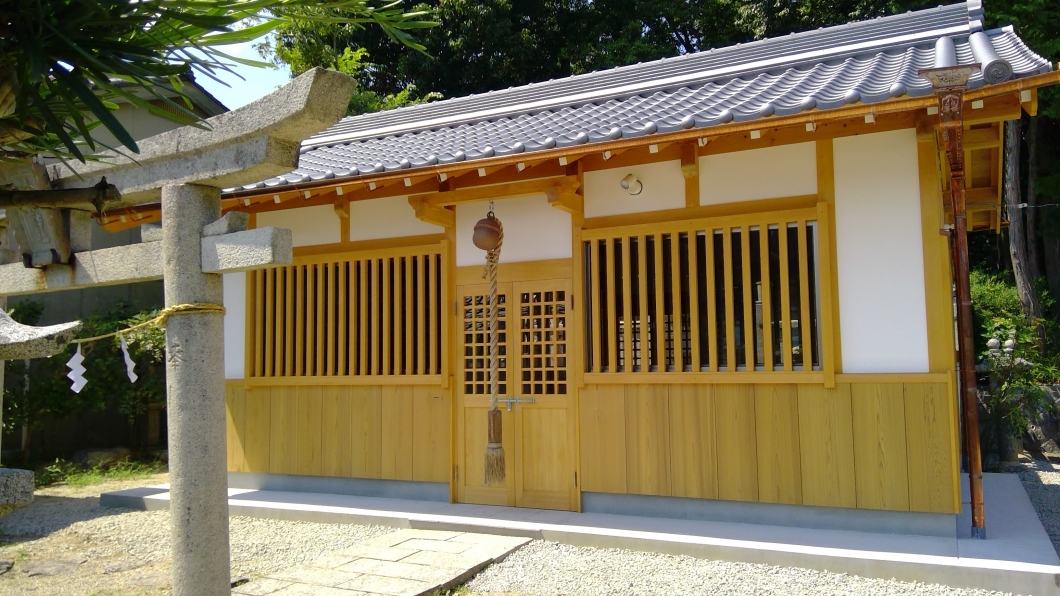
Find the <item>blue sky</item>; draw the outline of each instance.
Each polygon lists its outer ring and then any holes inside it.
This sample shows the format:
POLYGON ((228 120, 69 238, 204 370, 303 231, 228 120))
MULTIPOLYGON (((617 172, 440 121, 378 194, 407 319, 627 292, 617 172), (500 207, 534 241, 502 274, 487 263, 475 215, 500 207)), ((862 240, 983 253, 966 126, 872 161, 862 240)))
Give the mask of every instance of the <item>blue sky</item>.
MULTIPOLYGON (((196 81, 229 109, 238 108, 267 94, 289 81, 290 77, 288 68, 258 68, 236 64, 232 69, 242 76, 243 80, 233 74, 221 73, 216 76, 228 83, 227 87, 201 74, 197 74, 196 81)), ((236 44, 222 48, 225 53, 242 58, 262 60, 252 46, 261 39, 251 42, 236 44)))

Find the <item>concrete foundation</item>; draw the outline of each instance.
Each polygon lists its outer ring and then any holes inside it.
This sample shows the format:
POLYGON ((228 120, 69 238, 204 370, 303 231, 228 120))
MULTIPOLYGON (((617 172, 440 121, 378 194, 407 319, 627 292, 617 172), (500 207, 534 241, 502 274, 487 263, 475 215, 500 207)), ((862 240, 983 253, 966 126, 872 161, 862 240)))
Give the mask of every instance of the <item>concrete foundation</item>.
MULTIPOLYGON (((225 397, 223 361, 223 317, 220 313, 176 315, 168 319, 166 331, 166 354, 170 479, 172 490, 172 527, 173 595, 178 596, 220 596, 230 594, 230 556, 228 528, 226 458, 225 397)), ((202 231, 204 226, 220 218, 220 192, 218 188, 194 185, 175 185, 162 188, 164 286, 166 307, 184 304, 223 304, 221 275, 202 273, 202 231)))
POLYGON ((236 472, 228 472, 229 488, 265 491, 303 492, 442 502, 449 502, 449 485, 445 483, 353 478, 236 472))

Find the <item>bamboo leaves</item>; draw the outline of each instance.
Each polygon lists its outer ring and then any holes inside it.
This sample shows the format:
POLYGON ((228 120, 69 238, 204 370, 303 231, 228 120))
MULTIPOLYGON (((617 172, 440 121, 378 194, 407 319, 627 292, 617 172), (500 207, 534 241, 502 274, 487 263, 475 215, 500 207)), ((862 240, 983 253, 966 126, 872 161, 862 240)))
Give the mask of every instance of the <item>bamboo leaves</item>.
POLYGON ((231 72, 234 63, 263 67, 267 63, 233 57, 225 53, 222 46, 252 41, 288 22, 301 19, 338 23, 353 27, 378 26, 391 38, 415 49, 421 49, 408 32, 435 25, 426 11, 404 12, 399 2, 381 3, 364 0, 340 0, 323 3, 312 0, 11 0, 0 4, 0 148, 0 160, 21 159, 43 152, 62 158, 89 159, 98 147, 91 130, 101 125, 129 150, 138 152, 136 143, 113 112, 121 101, 186 125, 199 121, 181 82, 193 73, 215 78, 219 72, 231 72))

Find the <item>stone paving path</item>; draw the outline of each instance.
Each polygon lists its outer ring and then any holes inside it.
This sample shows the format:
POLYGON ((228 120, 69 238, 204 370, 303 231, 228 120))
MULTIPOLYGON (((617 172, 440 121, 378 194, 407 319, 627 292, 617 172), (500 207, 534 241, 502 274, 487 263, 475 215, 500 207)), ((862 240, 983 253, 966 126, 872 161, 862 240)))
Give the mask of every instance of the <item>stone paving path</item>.
POLYGON ((396 596, 418 596, 460 585, 489 564, 501 560, 515 550, 529 542, 529 538, 500 536, 446 531, 407 529, 370 539, 350 548, 325 555, 307 565, 291 568, 234 588, 232 593, 247 596, 354 596, 373 595, 396 596))

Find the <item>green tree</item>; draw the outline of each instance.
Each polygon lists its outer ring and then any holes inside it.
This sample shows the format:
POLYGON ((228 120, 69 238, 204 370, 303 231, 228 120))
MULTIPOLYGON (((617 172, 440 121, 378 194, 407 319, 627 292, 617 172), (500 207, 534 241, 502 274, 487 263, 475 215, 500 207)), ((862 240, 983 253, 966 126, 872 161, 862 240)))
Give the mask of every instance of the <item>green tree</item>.
POLYGON ((429 0, 425 4, 404 3, 405 11, 434 10, 440 25, 419 37, 426 50, 422 53, 408 52, 378 30, 346 28, 338 24, 306 21, 282 23, 277 29, 276 41, 262 48, 264 55, 291 68, 294 75, 314 66, 334 66, 347 48, 366 51, 372 63, 356 76, 363 90, 383 96, 398 94, 414 86, 410 96, 421 98, 432 91, 451 98, 510 87, 750 40, 751 35, 741 22, 742 4, 737 0, 429 0))
MULTIPOLYGON (((23 454, 24 462, 30 459, 30 440, 50 420, 61 420, 85 413, 102 411, 108 407, 127 417, 130 425, 134 427, 139 416, 146 413, 150 404, 165 403, 164 349, 165 331, 152 325, 125 334, 130 354, 136 365, 135 371, 139 378, 134 384, 129 381, 118 337, 108 338, 81 345, 88 383, 79 394, 71 391, 66 364, 78 348, 75 344, 53 357, 29 361, 11 361, 6 363, 2 424, 9 431, 25 427, 29 433, 23 454)), ((124 329, 156 317, 159 311, 136 312, 128 304, 120 303, 107 313, 87 318, 78 337, 92 337, 124 329)), ((44 303, 25 299, 14 306, 11 317, 23 324, 33 325, 39 321, 44 303)))
POLYGON ((309 0, 7 0, 0 4, 0 151, 0 159, 19 160, 43 153, 82 160, 98 149, 91 132, 101 124, 131 152, 139 151, 135 142, 111 112, 116 106, 111 100, 120 98, 158 115, 191 124, 198 119, 186 101, 171 101, 169 93, 183 97, 181 77, 193 72, 209 77, 231 69, 231 63, 262 64, 225 55, 223 46, 255 39, 283 24, 300 19, 341 25, 351 29, 370 28, 401 45, 422 49, 409 34, 413 30, 434 26, 426 11, 404 11, 399 5, 363 0, 335 0, 325 3, 309 0), (150 95, 147 100, 137 95, 145 90, 150 95))

